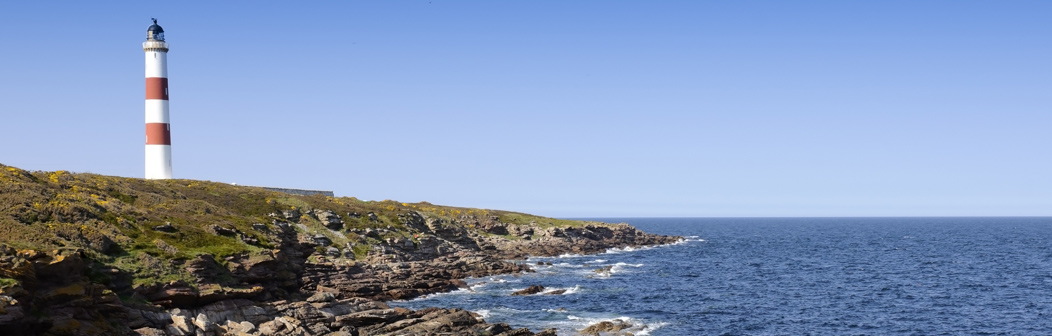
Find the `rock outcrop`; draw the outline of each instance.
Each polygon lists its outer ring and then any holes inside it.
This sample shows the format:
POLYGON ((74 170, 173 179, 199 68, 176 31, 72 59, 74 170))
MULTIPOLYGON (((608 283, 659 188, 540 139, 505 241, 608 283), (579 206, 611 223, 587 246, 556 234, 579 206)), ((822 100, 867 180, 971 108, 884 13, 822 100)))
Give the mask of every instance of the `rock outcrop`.
MULTIPOLYGON (((316 250, 326 244, 293 229, 276 230, 272 238, 281 243, 272 250, 228 257, 221 261, 208 254, 200 254, 178 265, 190 276, 187 280, 131 287, 126 275, 116 269, 93 270, 81 250, 34 251, 0 248, 0 276, 18 279, 22 285, 5 288, 0 294, 0 327, 12 335, 59 334, 97 335, 114 334, 173 335, 403 335, 447 333, 453 335, 535 335, 531 331, 512 328, 505 324, 489 324, 466 310, 433 308, 416 311, 389 307, 381 301, 417 297, 464 287, 463 278, 531 271, 528 266, 504 261, 531 255, 547 256, 568 253, 595 253, 609 248, 673 242, 673 238, 645 234, 626 225, 610 226, 591 225, 575 228, 530 228, 534 233, 530 240, 511 240, 470 231, 456 225, 420 217, 416 239, 388 239, 373 245, 364 262, 316 250), (120 301, 115 293, 123 290, 132 294, 128 301, 120 301), (25 312, 47 310, 45 317, 25 312), (90 274, 102 283, 95 282, 86 275, 90 274)), ((544 292, 543 286, 532 286, 512 295, 530 295, 544 292)), ((217 235, 238 235, 234 230, 210 227, 217 235)), ((617 331, 604 324, 590 330, 617 331)), ((516 227, 516 233, 528 232, 516 227)))

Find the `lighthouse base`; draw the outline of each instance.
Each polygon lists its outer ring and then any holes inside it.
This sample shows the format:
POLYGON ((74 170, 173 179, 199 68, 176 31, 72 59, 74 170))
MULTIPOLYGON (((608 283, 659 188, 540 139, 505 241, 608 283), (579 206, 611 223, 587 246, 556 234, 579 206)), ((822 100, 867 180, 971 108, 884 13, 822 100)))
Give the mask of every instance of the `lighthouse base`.
POLYGON ((171 145, 145 145, 145 179, 172 179, 171 145))

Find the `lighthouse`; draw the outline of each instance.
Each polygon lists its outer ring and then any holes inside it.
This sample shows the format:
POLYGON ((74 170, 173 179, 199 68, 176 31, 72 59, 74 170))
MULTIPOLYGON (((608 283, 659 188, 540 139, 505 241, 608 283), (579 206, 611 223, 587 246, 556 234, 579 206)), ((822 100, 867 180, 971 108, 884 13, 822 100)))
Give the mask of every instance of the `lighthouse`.
POLYGON ((172 179, 171 136, 169 114, 169 95, 168 90, 167 59, 168 45, 165 41, 163 29, 157 23, 157 19, 152 19, 154 24, 148 27, 143 49, 145 53, 145 111, 146 133, 145 156, 145 179, 172 179))

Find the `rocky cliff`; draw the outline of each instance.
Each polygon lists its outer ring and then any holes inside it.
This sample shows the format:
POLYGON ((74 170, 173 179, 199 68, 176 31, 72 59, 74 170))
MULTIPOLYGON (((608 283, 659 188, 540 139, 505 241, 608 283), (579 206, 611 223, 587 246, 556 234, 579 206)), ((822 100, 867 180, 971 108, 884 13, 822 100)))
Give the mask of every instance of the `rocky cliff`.
POLYGON ((486 322, 470 312, 454 308, 432 308, 414 311, 390 307, 383 302, 458 289, 463 278, 531 271, 528 266, 507 261, 532 256, 601 252, 609 248, 673 243, 679 238, 647 234, 627 225, 560 220, 510 212, 440 206, 424 203, 374 202, 322 196, 296 196, 256 188, 187 180, 146 180, 60 172, 30 172, 0 164, 0 329, 7 335, 536 335, 532 331, 486 322))

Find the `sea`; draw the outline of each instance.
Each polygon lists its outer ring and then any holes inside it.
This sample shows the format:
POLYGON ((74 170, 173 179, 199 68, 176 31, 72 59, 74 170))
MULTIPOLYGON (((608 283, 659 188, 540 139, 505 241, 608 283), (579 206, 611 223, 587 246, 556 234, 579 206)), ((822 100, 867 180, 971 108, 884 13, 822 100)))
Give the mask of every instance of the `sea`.
POLYGON ((647 232, 686 237, 678 243, 656 247, 613 249, 595 255, 567 255, 518 261, 533 266, 534 273, 468 279, 469 288, 391 304, 407 308, 456 307, 473 311, 492 323, 505 322, 516 328, 527 327, 536 332, 546 328, 557 328, 560 335, 574 335, 582 328, 601 321, 619 319, 633 325, 628 331, 636 335, 1052 335, 1052 217, 1007 217, 999 218, 594 218, 609 223, 627 223, 647 232), (510 295, 534 284, 562 294, 510 295))

